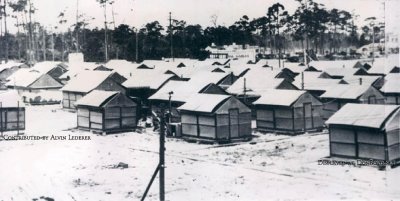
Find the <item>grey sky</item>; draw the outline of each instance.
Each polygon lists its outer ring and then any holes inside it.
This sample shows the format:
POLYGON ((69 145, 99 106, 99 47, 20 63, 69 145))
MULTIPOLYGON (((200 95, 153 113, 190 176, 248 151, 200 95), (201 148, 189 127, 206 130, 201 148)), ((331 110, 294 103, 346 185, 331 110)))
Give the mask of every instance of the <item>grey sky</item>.
MULTIPOLYGON (((146 23, 151 21, 158 20, 164 27, 168 22, 168 14, 171 10, 173 14, 173 18, 184 20, 189 24, 199 24, 203 26, 207 26, 211 25, 210 16, 214 14, 218 16, 217 24, 224 25, 230 25, 246 13, 251 19, 265 15, 267 8, 278 0, 115 0, 114 8, 116 24, 125 23, 131 26, 140 27, 146 23)), ((55 26, 58 21, 57 16, 61 11, 66 10, 67 25, 75 24, 76 6, 77 0, 31 0, 35 5, 38 10, 35 15, 35 19, 46 26, 55 26)), ((359 15, 358 23, 362 23, 366 17, 374 16, 383 19, 383 0, 316 0, 317 2, 325 4, 328 9, 336 8, 354 12, 359 15)), ((102 27, 104 22, 103 10, 95 0, 79 0, 79 12, 95 18, 91 23, 91 27, 102 27)), ((280 0, 279 2, 285 6, 287 10, 291 13, 297 8, 298 4, 295 0, 280 0)), ((107 14, 109 22, 112 18, 111 9, 109 5, 107 14)), ((391 1, 399 2, 396 0, 386 0, 391 1)))

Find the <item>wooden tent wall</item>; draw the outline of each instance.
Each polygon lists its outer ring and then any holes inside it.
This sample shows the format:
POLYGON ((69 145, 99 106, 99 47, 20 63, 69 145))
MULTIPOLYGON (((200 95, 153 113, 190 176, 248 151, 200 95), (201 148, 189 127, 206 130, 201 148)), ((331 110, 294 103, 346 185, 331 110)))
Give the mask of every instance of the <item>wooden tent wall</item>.
POLYGON ((284 106, 262 105, 256 107, 257 115, 256 122, 259 129, 263 130, 272 131, 276 131, 289 134, 301 133, 305 131, 315 130, 319 130, 323 128, 322 103, 317 99, 309 93, 305 93, 291 106, 284 106), (310 111, 305 111, 304 104, 310 104, 310 111))
POLYGON ((182 127, 182 131, 183 135, 186 135, 192 137, 204 138, 211 139, 215 139, 217 138, 215 126, 216 122, 215 121, 215 115, 211 114, 196 114, 188 112, 186 112, 181 115, 182 127))
POLYGON ((199 92, 199 93, 210 94, 216 94, 227 95, 227 92, 222 88, 217 85, 216 85, 212 83, 208 85, 199 92))
POLYGON ((388 160, 392 161, 393 160, 399 160, 400 158, 400 112, 396 112, 385 124, 385 127, 387 135, 388 156, 388 160))
POLYGON ((298 90, 298 88, 296 86, 289 82, 285 80, 286 81, 284 81, 276 87, 274 88, 277 89, 283 89, 294 90, 298 90))
POLYGON ((241 138, 250 137, 251 135, 251 112, 247 112, 241 113, 239 111, 238 116, 238 123, 234 122, 232 122, 232 118, 230 118, 230 114, 217 114, 216 117, 216 127, 218 136, 218 139, 226 139, 241 138), (237 129, 238 131, 238 136, 233 136, 232 131, 237 129))
POLYGON ((370 87, 367 91, 360 96, 358 100, 361 102, 359 103, 370 104, 384 104, 385 100, 385 98, 382 93, 373 87, 370 87), (370 101, 373 99, 375 99, 372 102, 370 101), (374 98, 372 98, 373 96, 374 98))
POLYGON ((385 104, 392 105, 400 105, 400 94, 387 94, 383 95, 385 96, 385 104))
POLYGON ((77 112, 77 127, 79 128, 95 130, 102 131, 104 123, 103 118, 103 113, 102 109, 98 108, 86 107, 78 107, 77 112))
POLYGON ((63 91, 63 99, 62 104, 63 102, 63 108, 71 109, 75 109, 75 102, 82 98, 85 94, 83 93, 73 92, 63 91))
POLYGON ((3 131, 9 131, 24 130, 25 128, 25 108, 1 108, 0 111, 0 130, 3 131))
POLYGON ((257 124, 257 128, 262 129, 260 130, 275 131, 280 131, 286 133, 292 133, 294 132, 293 125, 293 111, 291 107, 287 107, 267 106, 263 106, 261 107, 257 107, 256 112, 257 118, 256 122, 257 124))
POLYGON ((45 74, 43 75, 29 86, 27 87, 34 89, 52 89, 61 88, 63 85, 54 79, 54 78, 47 74, 45 74))
POLYGON ((126 88, 125 88, 122 86, 111 77, 109 77, 105 79, 100 85, 95 88, 95 90, 112 91, 118 91, 124 93, 122 94, 126 94, 126 88))
POLYGON ((307 109, 303 107, 296 107, 293 109, 294 113, 294 130, 297 131, 301 131, 320 130, 323 128, 324 124, 322 108, 322 105, 311 105, 311 112, 306 112, 307 109))
POLYGON ((221 105, 218 108, 215 113, 200 113, 193 111, 182 111, 181 117, 182 129, 182 135, 185 136, 209 139, 216 140, 228 140, 236 138, 245 138, 251 136, 251 110, 245 105, 235 98, 231 97, 221 105), (237 116, 233 117, 238 121, 232 123, 232 114, 229 113, 233 110, 238 110, 237 116), (232 135, 232 131, 233 132, 237 133, 237 136, 232 135))
POLYGON ((328 119, 341 108, 341 104, 340 101, 335 100, 327 99, 323 106, 323 118, 325 122, 328 119))
POLYGON ((219 82, 218 85, 223 86, 225 88, 226 88, 232 85, 238 78, 234 75, 231 73, 228 75, 219 82))
POLYGON ((185 111, 181 114, 182 131, 182 135, 185 136, 216 140, 228 140, 238 138, 251 137, 251 113, 238 113, 238 122, 236 123, 231 122, 230 119, 229 114, 198 114, 185 111), (238 132, 238 136, 231 136, 231 129, 236 129, 235 132, 238 132))
POLYGON ((230 109, 235 108, 239 109, 239 113, 249 113, 251 112, 250 108, 249 108, 244 104, 236 98, 232 97, 231 97, 227 100, 215 110, 215 113, 220 114, 228 114, 230 109))
POLYGON ((118 73, 113 73, 110 77, 116 82, 120 84, 121 84, 127 80, 128 79, 118 73))
POLYGON ((122 94, 118 94, 107 103, 106 102, 104 113, 104 130, 109 131, 118 130, 132 129, 136 127, 137 120, 136 115, 137 104, 124 95, 122 94))
POLYGON ((330 150, 331 156, 336 156, 367 159, 386 160, 388 155, 385 150, 386 144, 385 137, 386 139, 386 133, 382 132, 377 129, 365 128, 353 126, 331 125, 329 129, 330 131, 330 150))
POLYGON ((109 132, 113 132, 124 131, 130 130, 136 127, 137 118, 136 117, 136 103, 135 103, 124 95, 122 94, 118 94, 112 99, 102 107, 93 107, 79 106, 78 108, 77 117, 78 115, 77 124, 78 128, 109 132))

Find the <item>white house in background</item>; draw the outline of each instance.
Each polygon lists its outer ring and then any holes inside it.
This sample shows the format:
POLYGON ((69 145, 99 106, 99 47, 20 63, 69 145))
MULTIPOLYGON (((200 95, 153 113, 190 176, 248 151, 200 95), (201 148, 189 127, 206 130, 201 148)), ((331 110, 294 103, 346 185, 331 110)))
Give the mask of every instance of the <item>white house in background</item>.
POLYGON ((389 54, 398 54, 399 52, 399 35, 396 33, 386 33, 386 40, 385 44, 386 48, 386 52, 389 54))
POLYGON ((210 52, 210 58, 215 59, 242 59, 251 60, 255 62, 257 53, 258 54, 264 54, 265 50, 266 49, 257 46, 243 45, 238 45, 235 43, 231 44, 233 45, 216 46, 213 42, 210 47, 209 45, 205 50, 210 52))

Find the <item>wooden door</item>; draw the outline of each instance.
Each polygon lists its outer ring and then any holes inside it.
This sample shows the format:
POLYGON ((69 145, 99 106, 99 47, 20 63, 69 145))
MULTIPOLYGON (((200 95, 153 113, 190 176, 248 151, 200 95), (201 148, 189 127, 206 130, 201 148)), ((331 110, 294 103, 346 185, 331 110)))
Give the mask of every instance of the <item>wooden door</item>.
POLYGON ((230 109, 229 112, 229 116, 230 134, 230 138, 238 138, 239 136, 239 110, 237 109, 230 109))
POLYGON ((313 123, 312 108, 312 104, 310 103, 304 103, 303 106, 303 113, 304 125, 304 129, 305 131, 313 128, 313 123))

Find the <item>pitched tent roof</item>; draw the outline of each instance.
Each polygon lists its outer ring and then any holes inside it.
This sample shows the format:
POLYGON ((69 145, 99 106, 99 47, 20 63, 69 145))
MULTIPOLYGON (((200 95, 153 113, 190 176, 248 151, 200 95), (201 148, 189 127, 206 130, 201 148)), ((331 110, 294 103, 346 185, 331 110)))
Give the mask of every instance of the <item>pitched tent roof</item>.
POLYGON ((202 68, 200 68, 200 69, 196 67, 196 68, 191 67, 188 67, 184 68, 176 68, 167 70, 163 73, 172 74, 173 74, 181 78, 185 78, 188 79, 192 77, 195 74, 200 71, 206 71, 206 69, 202 68))
POLYGON ((174 62, 181 63, 185 65, 185 67, 193 67, 200 61, 196 59, 184 58, 172 58, 174 59, 169 58, 165 58, 166 61, 171 61, 173 60, 174 62))
POLYGON ((9 81, 7 84, 7 86, 14 86, 27 87, 38 79, 44 74, 41 72, 27 68, 25 70, 25 68, 17 71, 6 79, 10 80, 9 81))
POLYGON ((129 77, 133 74, 136 74, 137 68, 139 65, 139 64, 131 62, 124 60, 110 60, 105 64, 107 68, 109 68, 116 72, 125 77, 129 77))
POLYGON ((198 93, 207 86, 211 83, 217 84, 224 78, 229 74, 223 73, 202 72, 195 75, 188 81, 178 81, 170 80, 163 86, 154 94, 148 99, 153 100, 169 100, 169 94, 172 90, 173 94, 171 97, 171 101, 185 102, 191 96, 198 93))
POLYGON ((175 93, 171 96, 171 100, 174 101, 185 102, 185 101, 188 97, 187 98, 188 94, 192 94, 194 92, 190 91, 185 91, 182 89, 186 89, 190 90, 187 88, 183 88, 181 87, 187 84, 187 81, 180 81, 170 80, 163 86, 154 94, 150 97, 148 98, 151 100, 168 100, 169 96, 169 92, 173 91, 175 93))
POLYGON ((53 69, 57 67, 60 67, 65 69, 61 62, 45 61, 41 62, 39 62, 34 65, 31 69, 34 70, 36 70, 42 73, 47 73, 53 69))
POLYGON ((25 105, 18 94, 19 93, 15 90, 10 90, 8 91, 0 92, 0 104, 2 108, 14 108, 18 107, 18 101, 19 103, 19 107, 24 107, 25 105))
POLYGON ((216 107, 223 102, 231 97, 231 96, 227 95, 207 94, 195 94, 188 99, 185 104, 178 108, 180 110, 192 111, 201 112, 206 112, 208 113, 213 112, 216 107))
POLYGON ((348 76, 343 78, 344 81, 350 84, 357 84, 359 85, 361 81, 362 86, 363 85, 367 85, 371 86, 372 85, 382 77, 380 76, 375 76, 367 75, 369 76, 355 75, 351 75, 353 76, 348 76))
MULTIPOLYGON (((303 72, 304 80, 304 88, 305 90, 309 90, 326 91, 327 89, 340 83, 348 83, 344 81, 340 79, 338 79, 320 78, 320 77, 324 77, 324 72, 317 72, 305 71, 303 72)), ((297 87, 301 89, 302 81, 301 75, 297 75, 299 76, 296 76, 294 81, 293 84, 297 87)))
POLYGON ((89 92, 98 86, 105 80, 113 74, 113 72, 107 71, 82 71, 74 78, 69 81, 67 85, 66 85, 60 90, 65 91, 81 92, 85 93, 89 92))
POLYGON ((61 88, 62 86, 63 85, 50 76, 45 73, 47 72, 40 72, 36 70, 28 68, 24 68, 15 72, 15 73, 8 77, 8 81, 6 85, 9 86, 23 87, 42 88, 61 88), (36 84, 36 86, 32 86, 36 84))
POLYGON ((261 93, 261 97, 256 101, 252 104, 257 105, 267 105, 286 106, 290 106, 298 100, 303 94, 307 93, 306 91, 294 90, 282 90, 271 89, 264 91, 261 93))
POLYGON ((24 63, 21 63, 13 61, 9 61, 8 63, 4 63, 0 64, 0 72, 1 72, 6 69, 10 68, 18 66, 17 67, 24 65, 22 64, 24 63))
MULTIPOLYGON (((271 89, 275 89, 285 82, 285 80, 281 78, 270 78, 266 77, 265 79, 246 79, 246 94, 249 95, 255 95, 257 96, 263 93, 263 91, 271 89)), ((227 90, 227 92, 231 94, 240 95, 244 94, 244 77, 241 77, 237 80, 236 80, 234 84, 230 86, 227 90)))
POLYGON ((76 75, 83 71, 92 71, 100 65, 94 62, 81 62, 79 63, 68 63, 69 67, 68 71, 64 73, 64 74, 59 77, 61 79, 67 79, 68 77, 72 78, 77 76, 76 75))
POLYGON ((325 122, 328 125, 336 124, 334 125, 344 125, 365 127, 381 129, 383 125, 394 113, 399 112, 399 106, 389 105, 383 105, 361 104, 357 104, 349 103, 345 105, 325 122))
POLYGON ((380 90, 384 93, 400 93, 400 74, 389 74, 385 76, 385 82, 383 86, 380 90))
POLYGON ((113 91, 109 91, 93 90, 93 91, 83 97, 76 102, 75 105, 82 105, 87 106, 100 107, 114 96, 121 92, 113 91))
POLYGON ((331 87, 327 89, 325 93, 320 96, 322 98, 326 98, 345 99, 357 99, 371 87, 372 86, 366 85, 346 85, 338 84, 336 85, 331 87))
POLYGON ((360 60, 330 60, 326 61, 311 61, 308 66, 312 66, 319 70, 323 70, 327 68, 355 68, 360 67, 362 66, 360 60))
POLYGON ((247 95, 248 94, 260 95, 264 90, 271 89, 275 88, 281 85, 285 80, 281 78, 275 78, 275 76, 281 71, 275 71, 268 68, 251 68, 245 75, 241 77, 232 84, 226 91, 232 94, 243 94, 244 88, 245 83, 246 85, 246 91, 248 91, 247 95), (246 78, 246 84, 245 82, 244 84, 245 80, 246 78))
POLYGON ((134 75, 124 82, 121 84, 127 88, 144 88, 157 89, 161 87, 164 84, 171 78, 175 75, 167 74, 152 74, 148 73, 147 75, 144 74, 140 75, 136 74, 134 75))
POLYGON ((347 77, 354 75, 364 75, 368 74, 367 71, 362 68, 326 68, 322 70, 332 76, 347 77))
POLYGON ((252 68, 253 68, 253 64, 249 65, 251 64, 244 64, 246 65, 238 66, 232 66, 231 64, 231 66, 227 68, 222 68, 222 70, 226 71, 224 72, 228 72, 232 73, 236 76, 241 76, 246 73, 252 68))
POLYGON ((397 54, 393 55, 389 55, 386 59, 385 57, 379 58, 375 58, 373 63, 373 65, 371 60, 371 67, 368 71, 368 73, 373 74, 381 74, 381 75, 385 74, 385 75, 390 73, 393 69, 397 67, 397 68, 400 67, 400 62, 399 55, 397 54))
POLYGON ((218 84, 225 78, 230 74, 228 73, 217 73, 211 72, 201 71, 192 75, 192 76, 189 81, 191 83, 205 84, 206 85, 210 83, 218 84))

